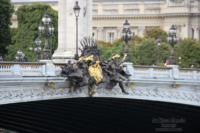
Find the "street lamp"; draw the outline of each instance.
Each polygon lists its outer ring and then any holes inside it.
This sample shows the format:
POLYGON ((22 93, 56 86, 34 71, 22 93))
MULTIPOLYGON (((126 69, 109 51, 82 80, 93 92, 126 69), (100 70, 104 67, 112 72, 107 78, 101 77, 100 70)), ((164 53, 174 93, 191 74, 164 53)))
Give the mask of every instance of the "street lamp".
POLYGON ((156 38, 157 50, 158 55, 157 58, 157 66, 159 63, 160 57, 160 53, 159 48, 161 44, 161 41, 160 36, 157 40, 156 38))
POLYGON ((43 59, 50 59, 52 55, 52 46, 50 46, 54 44, 49 44, 49 39, 53 34, 55 29, 54 28, 52 24, 52 20, 50 16, 46 13, 45 13, 42 18, 41 23, 38 28, 39 32, 43 37, 44 35, 45 41, 43 51, 44 52, 43 55, 43 59))
POLYGON ((76 49, 75 58, 77 61, 79 57, 78 52, 78 20, 79 14, 81 9, 78 4, 78 1, 76 1, 75 4, 74 8, 73 8, 76 19, 76 49))
POLYGON ((25 55, 21 49, 20 48, 17 52, 15 59, 16 57, 16 61, 20 62, 24 62, 25 60, 25 55))
POLYGON ((155 40, 157 41, 156 42, 157 46, 160 46, 161 44, 161 39, 159 38, 155 40))
POLYGON ((178 60, 180 62, 178 62, 180 66, 182 63, 182 57, 179 57, 178 60))
POLYGON ((177 38, 176 33, 177 35, 177 30, 175 25, 172 25, 170 29, 169 28, 168 38, 167 39, 169 43, 172 47, 172 52, 171 59, 170 59, 172 64, 176 64, 174 52, 174 47, 177 42, 177 38))
POLYGON ((39 61, 41 55, 42 49, 41 44, 42 42, 38 36, 35 41, 35 48, 30 47, 29 50, 32 51, 36 52, 37 56, 37 60, 39 61))
POLYGON ((130 28, 130 24, 127 19, 126 21, 125 19, 125 23, 123 24, 123 28, 122 33, 123 35, 123 39, 125 43, 125 47, 124 50, 125 58, 128 54, 128 43, 131 39, 132 32, 131 32, 130 28))

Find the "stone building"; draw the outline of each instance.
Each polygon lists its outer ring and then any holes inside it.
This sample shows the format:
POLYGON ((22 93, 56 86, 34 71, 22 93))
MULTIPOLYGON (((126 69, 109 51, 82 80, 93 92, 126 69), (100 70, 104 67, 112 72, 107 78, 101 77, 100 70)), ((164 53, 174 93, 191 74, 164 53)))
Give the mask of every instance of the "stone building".
MULTIPOLYGON (((121 38, 122 26, 126 18, 130 22, 132 31, 137 35, 142 36, 145 29, 149 28, 158 27, 166 31, 168 31, 172 24, 176 25, 177 29, 177 36, 180 38, 187 38, 189 37, 195 39, 200 40, 200 0, 94 0, 93 5, 93 33, 94 37, 98 40, 103 40, 108 42, 112 42, 116 39, 121 38)), ((35 2, 49 3, 55 10, 58 10, 58 4, 57 0, 12 0, 16 10, 20 6, 24 4, 29 4, 35 2)), ((14 24, 13 25, 15 28, 17 25, 16 20, 16 16, 14 16, 13 19, 14 24)))

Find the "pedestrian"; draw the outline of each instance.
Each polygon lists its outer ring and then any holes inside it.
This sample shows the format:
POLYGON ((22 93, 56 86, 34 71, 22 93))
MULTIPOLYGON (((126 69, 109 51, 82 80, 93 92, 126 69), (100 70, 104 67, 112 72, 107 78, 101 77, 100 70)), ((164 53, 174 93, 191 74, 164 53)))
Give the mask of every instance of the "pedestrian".
POLYGON ((170 63, 170 61, 171 60, 167 59, 164 65, 165 67, 169 67, 170 63))

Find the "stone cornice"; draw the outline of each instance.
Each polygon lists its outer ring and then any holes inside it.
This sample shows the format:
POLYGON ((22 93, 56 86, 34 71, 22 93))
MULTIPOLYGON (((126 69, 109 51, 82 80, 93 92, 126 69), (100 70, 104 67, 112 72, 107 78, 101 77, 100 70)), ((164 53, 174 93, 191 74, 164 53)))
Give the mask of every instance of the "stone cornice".
MULTIPOLYGON (((119 87, 115 87, 114 89, 110 90, 99 88, 96 91, 96 95, 93 97, 109 97, 118 98, 137 99, 158 101, 162 102, 177 103, 196 106, 200 107, 200 98, 199 85, 190 84, 190 85, 184 83, 185 87, 178 85, 173 86, 168 83, 168 81, 164 82, 153 82, 156 80, 154 79, 151 81, 143 80, 139 80, 135 79, 134 81, 129 82, 129 87, 126 87, 126 89, 129 93, 129 95, 125 95, 120 91, 119 87), (190 89, 190 91, 185 91, 185 89, 190 89)), ((69 93, 69 88, 66 87, 62 88, 57 87, 58 83, 61 84, 57 81, 45 80, 43 81, 31 82, 22 82, 17 84, 17 82, 7 83, 1 83, 0 90, 0 105, 12 103, 18 103, 32 101, 37 101, 53 99, 71 98, 78 97, 88 97, 87 91, 87 87, 83 87, 80 93, 69 93)), ((60 79, 58 80, 62 80, 61 83, 65 83, 65 80, 60 79)))
POLYGON ((11 0, 11 3, 14 4, 25 4, 38 3, 58 3, 58 0, 27 0, 29 1, 25 0, 11 0))
POLYGON ((159 18, 172 17, 176 17, 189 16, 187 17, 196 16, 200 16, 200 13, 164 13, 162 14, 140 14, 124 15, 94 15, 93 18, 94 20, 103 19, 121 19, 128 18, 126 19, 130 18, 128 19, 133 18, 137 18, 135 19, 139 18, 143 18, 145 19, 152 18, 159 18))

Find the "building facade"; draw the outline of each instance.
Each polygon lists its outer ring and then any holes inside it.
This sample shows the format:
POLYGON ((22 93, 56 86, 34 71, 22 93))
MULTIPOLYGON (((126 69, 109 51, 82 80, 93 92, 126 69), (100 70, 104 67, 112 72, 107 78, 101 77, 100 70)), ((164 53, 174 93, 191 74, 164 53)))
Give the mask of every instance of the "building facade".
MULTIPOLYGON (((178 38, 191 38, 195 39, 200 40, 200 0, 94 0, 93 5, 93 33, 94 37, 98 40, 103 40, 108 42, 112 42, 122 36, 122 25, 127 18, 131 26, 131 30, 138 36, 143 36, 144 30, 149 28, 158 27, 166 31, 168 31, 172 24, 176 25, 177 29, 177 34, 178 38)), ((26 4, 30 4, 34 2, 38 2, 47 3, 51 5, 53 9, 58 10, 58 0, 29 0, 29 2, 25 2, 25 0, 12 0, 16 11, 19 6, 26 4)), ((14 14, 13 21, 13 27, 17 27, 16 17, 14 14)))

